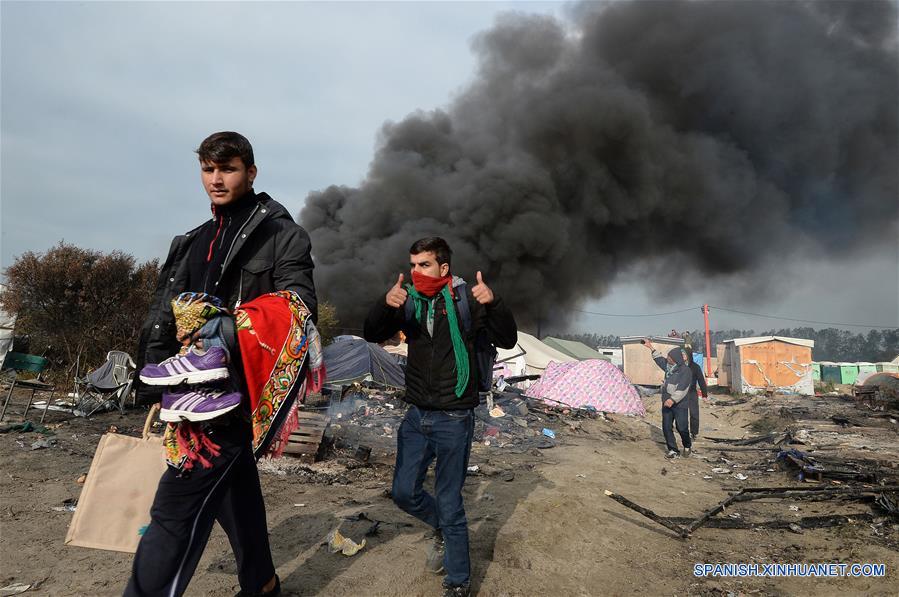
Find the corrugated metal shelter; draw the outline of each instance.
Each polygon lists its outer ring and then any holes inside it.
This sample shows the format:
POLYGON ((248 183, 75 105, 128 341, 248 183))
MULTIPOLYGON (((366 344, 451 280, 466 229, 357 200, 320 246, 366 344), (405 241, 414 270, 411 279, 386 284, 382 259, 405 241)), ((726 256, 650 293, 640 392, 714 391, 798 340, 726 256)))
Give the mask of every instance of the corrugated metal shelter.
MULTIPOLYGON (((660 386, 664 379, 664 373, 652 359, 650 350, 643 346, 640 341, 648 337, 642 336, 621 337, 623 356, 623 371, 633 384, 660 386)), ((673 348, 685 346, 682 338, 649 336, 649 338, 658 350, 665 354, 673 348)))
POLYGON ((729 340, 724 342, 729 366, 729 386, 732 391, 742 393, 755 393, 769 391, 807 395, 814 395, 811 352, 815 342, 811 340, 774 336, 766 336, 729 340))
POLYGON ((547 337, 542 339, 543 343, 564 353, 580 361, 596 359, 610 361, 610 359, 585 344, 580 342, 561 339, 553 337, 547 337))

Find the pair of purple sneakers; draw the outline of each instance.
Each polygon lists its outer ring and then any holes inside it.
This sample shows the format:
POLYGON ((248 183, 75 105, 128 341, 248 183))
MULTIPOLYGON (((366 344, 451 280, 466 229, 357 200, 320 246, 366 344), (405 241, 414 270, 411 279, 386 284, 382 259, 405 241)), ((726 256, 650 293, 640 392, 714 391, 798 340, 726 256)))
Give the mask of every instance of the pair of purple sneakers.
MULTIPOLYGON (((159 386, 176 386, 184 383, 191 385, 205 384, 227 379, 229 375, 227 366, 228 356, 226 351, 219 347, 213 347, 203 352, 192 347, 183 355, 172 357, 156 365, 148 364, 140 372, 140 380, 148 385, 159 386)), ((241 395, 237 392, 229 392, 208 388, 197 388, 189 391, 164 392, 162 398, 162 407, 160 411, 160 419, 167 422, 190 421, 205 421, 221 416, 240 405, 241 395)))

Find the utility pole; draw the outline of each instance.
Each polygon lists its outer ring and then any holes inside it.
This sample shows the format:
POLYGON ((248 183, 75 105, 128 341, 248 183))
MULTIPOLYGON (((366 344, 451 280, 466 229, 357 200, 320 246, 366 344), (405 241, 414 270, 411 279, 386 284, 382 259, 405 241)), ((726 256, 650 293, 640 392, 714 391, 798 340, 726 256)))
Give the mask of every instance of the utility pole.
POLYGON ((706 377, 712 377, 711 364, 711 349, 710 336, 709 313, 709 304, 704 304, 702 310, 704 315, 705 331, 705 357, 704 361, 706 366, 706 377))

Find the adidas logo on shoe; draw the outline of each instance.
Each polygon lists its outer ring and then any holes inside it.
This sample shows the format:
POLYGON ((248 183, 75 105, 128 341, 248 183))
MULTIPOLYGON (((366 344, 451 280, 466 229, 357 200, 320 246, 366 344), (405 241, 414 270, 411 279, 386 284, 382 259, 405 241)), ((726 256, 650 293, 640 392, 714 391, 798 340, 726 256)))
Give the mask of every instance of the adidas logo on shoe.
POLYGON ((213 347, 202 353, 192 347, 186 354, 169 358, 157 365, 148 364, 140 372, 140 380, 148 385, 159 386, 173 386, 181 383, 194 384, 201 384, 226 379, 229 375, 227 367, 227 353, 222 347, 213 347))
POLYGON ((162 407, 159 414, 160 420, 168 422, 191 421, 206 421, 220 416, 239 406, 241 402, 241 394, 237 392, 227 393, 223 391, 205 390, 206 389, 181 393, 164 393, 162 397, 162 407))

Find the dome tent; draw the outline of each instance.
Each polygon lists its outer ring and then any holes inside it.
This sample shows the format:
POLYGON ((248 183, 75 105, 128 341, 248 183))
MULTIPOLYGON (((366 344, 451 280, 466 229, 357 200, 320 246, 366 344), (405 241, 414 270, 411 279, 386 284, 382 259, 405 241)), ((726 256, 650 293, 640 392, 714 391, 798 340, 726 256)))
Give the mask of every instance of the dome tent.
POLYGON ((398 388, 405 387, 405 375, 397 360, 379 345, 367 342, 362 338, 344 337, 325 347, 323 353, 328 385, 341 385, 359 381, 368 380, 398 388))
POLYGON ((645 416, 645 407, 637 391, 624 374, 611 362, 603 360, 586 360, 576 362, 550 363, 541 378, 530 386, 525 392, 528 397, 553 401, 576 407, 592 406, 598 411, 645 416))

